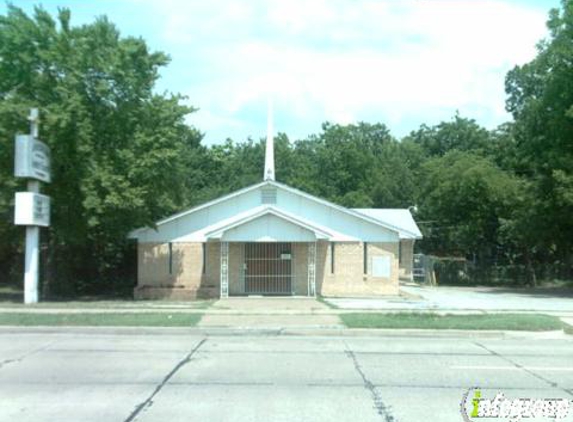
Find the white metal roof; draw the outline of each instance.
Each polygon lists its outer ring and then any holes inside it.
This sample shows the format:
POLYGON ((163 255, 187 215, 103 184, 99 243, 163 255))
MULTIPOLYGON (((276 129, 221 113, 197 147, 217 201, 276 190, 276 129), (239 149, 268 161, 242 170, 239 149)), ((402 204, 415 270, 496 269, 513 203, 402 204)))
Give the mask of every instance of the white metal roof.
POLYGON ((310 200, 335 209, 342 212, 365 220, 379 225, 387 229, 400 232, 400 228, 388 222, 376 218, 360 212, 355 209, 347 208, 307 193, 293 187, 274 181, 268 183, 304 197, 310 200))
POLYGON ((354 210, 370 217, 399 228, 400 232, 400 237, 410 238, 414 238, 418 239, 422 238, 422 234, 410 212, 408 209, 386 209, 364 208, 358 208, 354 210))
MULTIPOLYGON (((338 205, 314 196, 284 184, 268 180, 239 190, 214 200, 163 219, 156 223, 157 230, 160 230, 162 226, 178 221, 200 211, 216 205, 245 195, 264 186, 272 186, 306 199, 331 209, 375 225, 407 237, 415 238, 419 231, 412 233, 405 228, 399 227, 390 222, 365 213, 338 205)), ((149 227, 145 227, 132 231, 129 235, 130 238, 139 238, 147 232, 155 230, 149 227)), ((196 236, 201 237, 197 231, 193 235, 188 231, 178 236, 172 236, 179 238, 179 241, 191 241, 192 238, 198 240, 196 236)), ((361 236, 348 236, 340 233, 340 236, 333 236, 333 238, 342 241, 343 238, 349 239, 359 239, 361 236)), ((297 217, 300 221, 304 220, 304 216, 297 213, 297 217)), ((317 221, 313 221, 313 225, 317 227, 317 221)), ((332 228, 328 227, 327 231, 333 232, 332 228)), ((234 217, 239 217, 236 213, 234 217)), ((326 228, 326 223, 322 227, 326 228)))
MULTIPOLYGON (((270 182, 265 181, 243 188, 207 202, 191 208, 172 215, 163 219, 159 220, 156 224, 158 226, 172 221, 213 205, 219 203, 247 192, 251 191, 269 183, 270 182)), ((140 230, 145 230, 150 227, 143 227, 132 231, 129 237, 136 237, 137 232, 140 230)))
POLYGON ((216 223, 193 232, 185 234, 172 240, 174 242, 203 242, 212 239, 220 239, 226 231, 247 223, 266 215, 273 215, 311 232, 315 235, 317 239, 327 239, 333 241, 358 241, 359 239, 345 235, 334 230, 279 209, 271 205, 261 205, 244 212, 235 215, 227 219, 216 222, 216 223))

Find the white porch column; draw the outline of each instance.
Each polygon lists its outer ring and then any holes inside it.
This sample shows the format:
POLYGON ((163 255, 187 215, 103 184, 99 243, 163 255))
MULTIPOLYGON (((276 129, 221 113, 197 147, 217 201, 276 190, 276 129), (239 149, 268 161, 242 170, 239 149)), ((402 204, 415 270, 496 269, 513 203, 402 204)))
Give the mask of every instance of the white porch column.
POLYGON ((309 243, 308 250, 308 296, 312 296, 316 297, 316 242, 311 242, 313 243, 309 243))
POLYGON ((228 287, 229 279, 228 275, 229 265, 229 247, 228 242, 221 242, 220 255, 220 298, 228 298, 229 294, 229 285, 228 287))

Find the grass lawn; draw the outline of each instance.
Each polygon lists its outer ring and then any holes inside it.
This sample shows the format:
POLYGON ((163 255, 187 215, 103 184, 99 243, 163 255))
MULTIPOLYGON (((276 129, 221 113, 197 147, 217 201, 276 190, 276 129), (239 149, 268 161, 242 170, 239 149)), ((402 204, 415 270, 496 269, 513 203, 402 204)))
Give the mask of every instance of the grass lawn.
POLYGON ((0 285, 0 307, 7 308, 17 308, 21 307, 27 309, 32 308, 67 308, 71 309, 100 308, 104 309, 123 308, 160 308, 165 309, 170 308, 179 309, 183 308, 196 310, 206 309, 216 302, 216 299, 202 299, 185 301, 155 300, 135 300, 131 298, 119 297, 115 298, 111 297, 83 296, 71 299, 57 299, 45 300, 41 299, 39 303, 30 305, 23 305, 23 291, 13 286, 4 286, 0 285))
POLYGON ((173 301, 167 300, 123 300, 119 299, 115 300, 85 299, 87 300, 61 300, 43 301, 36 304, 28 305, 21 303, 0 302, 0 306, 8 308, 15 308, 22 307, 27 309, 32 308, 55 308, 84 309, 86 308, 95 309, 99 308, 104 309, 111 309, 116 308, 127 309, 131 308, 136 309, 168 308, 179 309, 183 308, 196 310, 208 309, 216 300, 173 301))
POLYGON ((508 330, 539 331, 560 330, 564 328, 563 322, 557 317, 539 314, 497 314, 475 315, 448 315, 405 313, 349 313, 340 315, 341 320, 348 328, 371 328, 418 329, 449 329, 472 330, 508 330))
POLYGON ((191 327, 196 325, 200 321, 202 314, 193 313, 168 313, 164 312, 150 313, 67 313, 0 313, 0 325, 21 326, 115 326, 138 327, 191 327))

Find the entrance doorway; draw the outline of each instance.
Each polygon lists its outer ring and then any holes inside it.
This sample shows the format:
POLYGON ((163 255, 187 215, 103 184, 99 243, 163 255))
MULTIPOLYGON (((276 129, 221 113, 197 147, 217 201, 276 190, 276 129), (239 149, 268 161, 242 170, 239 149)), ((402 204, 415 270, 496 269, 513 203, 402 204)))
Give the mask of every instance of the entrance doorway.
POLYGON ((293 280, 292 263, 293 259, 291 243, 260 243, 253 242, 244 244, 244 260, 245 294, 278 295, 292 295, 293 280))

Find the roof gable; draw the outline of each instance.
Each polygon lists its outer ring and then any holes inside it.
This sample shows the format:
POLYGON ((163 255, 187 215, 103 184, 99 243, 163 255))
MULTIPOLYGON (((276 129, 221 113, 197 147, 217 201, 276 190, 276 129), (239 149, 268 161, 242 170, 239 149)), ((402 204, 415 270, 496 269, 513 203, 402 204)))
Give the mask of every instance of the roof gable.
POLYGON ((191 241, 205 241, 209 229, 255 215, 264 207, 271 207, 274 213, 282 213, 282 218, 293 219, 316 228, 321 227, 327 233, 332 233, 331 240, 336 241, 369 241, 390 242, 397 241, 401 229, 389 223, 359 212, 329 202, 275 181, 266 181, 248 187, 161 220, 157 223, 156 228, 142 228, 130 233, 130 237, 144 242, 191 241))
POLYGON ((250 217, 242 219, 219 229, 206 234, 206 239, 216 239, 226 241, 241 241, 245 242, 270 241, 314 241, 318 239, 330 239, 330 234, 306 222, 301 221, 293 217, 280 212, 272 207, 267 207, 262 211, 250 217))
POLYGON ((342 206, 320 198, 284 184, 274 181, 270 183, 278 187, 316 203, 323 205, 337 211, 363 220, 383 227, 389 230, 399 232, 403 229, 394 225, 387 221, 376 218, 364 213, 358 212, 357 209, 346 208, 342 206))

